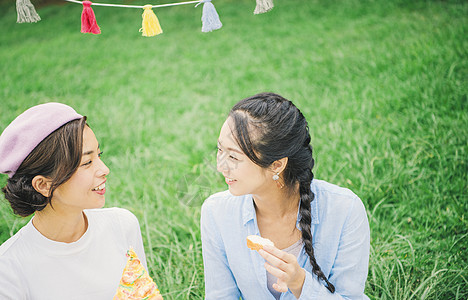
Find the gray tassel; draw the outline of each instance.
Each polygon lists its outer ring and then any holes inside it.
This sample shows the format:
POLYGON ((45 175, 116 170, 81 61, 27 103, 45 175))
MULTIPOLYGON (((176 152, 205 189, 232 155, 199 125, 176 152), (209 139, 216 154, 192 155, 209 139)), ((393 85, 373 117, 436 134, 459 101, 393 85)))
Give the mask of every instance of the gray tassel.
POLYGON ((265 13, 269 11, 274 8, 273 0, 256 0, 256 7, 254 11, 254 14, 258 14, 265 13))
POLYGON ((28 23, 37 22, 41 20, 40 16, 36 12, 34 7, 30 0, 17 0, 16 2, 17 16, 17 23, 28 23))
POLYGON ((214 6, 211 2, 211 0, 202 0, 196 5, 197 7, 200 3, 204 3, 203 8, 202 19, 201 17, 202 23, 202 32, 210 32, 214 30, 220 29, 222 26, 222 24, 219 18, 219 16, 214 6))

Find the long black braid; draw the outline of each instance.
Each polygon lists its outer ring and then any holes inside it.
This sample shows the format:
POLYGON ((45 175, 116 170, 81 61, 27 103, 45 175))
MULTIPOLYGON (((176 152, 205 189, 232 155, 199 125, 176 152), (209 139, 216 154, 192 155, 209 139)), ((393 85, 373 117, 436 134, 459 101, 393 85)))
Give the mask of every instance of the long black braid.
POLYGON ((303 178, 301 178, 299 186, 300 198, 300 207, 299 211, 301 218, 299 222, 301 228, 303 241, 305 250, 309 257, 312 268, 313 273, 317 275, 318 278, 323 280, 327 284, 327 288, 331 293, 335 293, 335 288, 333 284, 330 283, 318 264, 317 263, 315 258, 312 240, 311 225, 311 203, 314 199, 315 195, 310 188, 310 183, 313 178, 313 174, 310 168, 303 172, 303 178))
POLYGON ((318 278, 326 283, 328 291, 335 293, 335 287, 328 280, 317 263, 314 254, 311 229, 311 204, 315 196, 310 188, 313 177, 312 169, 314 165, 310 143, 311 139, 307 122, 303 115, 293 103, 277 94, 269 93, 262 93, 242 100, 233 107, 229 115, 233 119, 235 126, 233 130, 234 138, 247 157, 256 164, 264 168, 270 167, 273 162, 284 157, 288 157, 288 163, 282 175, 286 188, 291 190, 299 184, 300 202, 300 224, 305 251, 309 257, 313 272, 318 278))

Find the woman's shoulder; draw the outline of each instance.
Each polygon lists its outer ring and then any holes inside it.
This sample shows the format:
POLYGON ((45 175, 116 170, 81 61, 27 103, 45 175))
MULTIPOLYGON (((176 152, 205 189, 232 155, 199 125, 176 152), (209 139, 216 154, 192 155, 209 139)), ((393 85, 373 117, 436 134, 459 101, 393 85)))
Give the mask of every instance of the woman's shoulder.
POLYGON ((334 210, 336 209, 339 211, 348 211, 357 205, 361 206, 362 202, 360 198, 351 190, 347 188, 343 187, 321 180, 314 179, 311 184, 311 191, 315 194, 315 198, 318 203, 318 208, 321 210, 326 208, 334 210))
POLYGON ((357 196, 354 192, 347 188, 336 185, 323 180, 315 179, 314 179, 311 184, 311 190, 316 194, 322 193, 330 195, 341 196, 347 198, 347 197, 352 198, 357 197, 357 196))
POLYGON ((354 201, 359 198, 353 191, 348 188, 343 187, 327 182, 323 180, 314 179, 311 184, 311 191, 314 193, 316 197, 322 200, 332 200, 335 202, 348 202, 350 203, 354 201))
POLYGON ((364 220, 366 218, 366 213, 364 205, 360 198, 351 190, 322 180, 318 180, 314 179, 311 185, 311 190, 314 192, 316 201, 312 201, 311 205, 315 206, 320 220, 333 220, 336 224, 341 223, 338 220, 344 221, 350 218, 364 220))
POLYGON ((26 299, 26 287, 24 286, 24 282, 22 272, 22 266, 17 261, 16 257, 0 254, 0 299, 26 299))
POLYGON ((9 255, 7 254, 16 253, 15 248, 20 247, 22 247, 22 241, 24 229, 27 226, 29 226, 29 222, 25 227, 21 228, 17 233, 12 236, 2 244, 0 246, 0 257, 6 257, 9 255))

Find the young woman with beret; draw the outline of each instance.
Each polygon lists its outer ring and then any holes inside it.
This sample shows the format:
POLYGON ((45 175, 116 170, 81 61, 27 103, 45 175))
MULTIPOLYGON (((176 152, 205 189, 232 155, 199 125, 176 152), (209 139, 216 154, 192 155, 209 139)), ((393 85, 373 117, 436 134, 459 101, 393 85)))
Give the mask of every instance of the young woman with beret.
POLYGON ((201 217, 201 231, 205 278, 206 300, 237 300, 280 299, 368 299, 363 292, 368 271, 370 233, 365 209, 360 199, 350 190, 313 178, 312 170, 314 163, 308 124, 301 112, 287 99, 273 93, 262 93, 243 100, 233 107, 221 129, 218 141, 217 167, 224 177, 229 187, 227 191, 212 195, 203 203, 201 217), (272 241, 275 246, 265 246, 257 252, 249 249, 245 243, 248 235, 259 235, 272 241))
POLYGON ((0 138, 0 172, 8 174, 9 178, 3 191, 15 214, 24 217, 34 214, 33 218, 13 236, 0 246, 0 299, 20 300, 25 299, 61 300, 80 299, 93 300, 112 299, 118 287, 127 259, 125 253, 132 246, 146 269, 146 260, 138 220, 130 211, 118 208, 102 208, 105 202, 106 180, 109 170, 101 159, 101 152, 97 139, 83 116, 68 106, 60 103, 47 103, 30 108, 15 119, 3 132, 0 138))

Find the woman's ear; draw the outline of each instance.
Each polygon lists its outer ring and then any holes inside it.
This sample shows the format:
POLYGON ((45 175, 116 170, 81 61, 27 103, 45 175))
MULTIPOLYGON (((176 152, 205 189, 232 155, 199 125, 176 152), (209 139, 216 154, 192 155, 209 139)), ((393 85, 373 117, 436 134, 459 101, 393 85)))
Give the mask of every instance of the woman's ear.
POLYGON ((48 178, 41 175, 36 175, 32 180, 32 185, 34 189, 45 197, 49 197, 50 195, 50 189, 52 184, 52 180, 48 178))
POLYGON ((273 162, 271 166, 271 171, 276 174, 277 173, 282 173, 286 167, 288 162, 288 157, 284 157, 280 159, 273 162))

